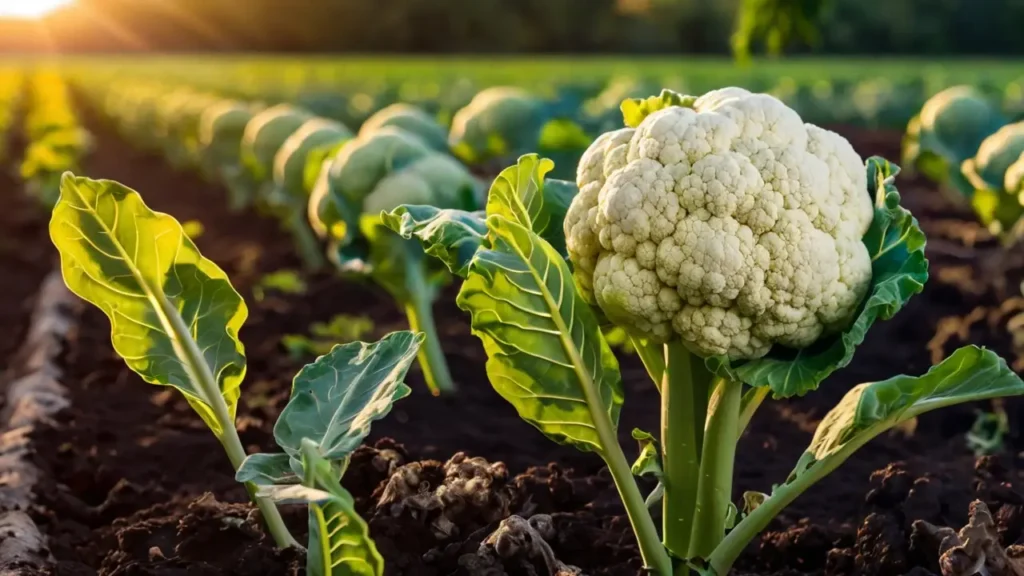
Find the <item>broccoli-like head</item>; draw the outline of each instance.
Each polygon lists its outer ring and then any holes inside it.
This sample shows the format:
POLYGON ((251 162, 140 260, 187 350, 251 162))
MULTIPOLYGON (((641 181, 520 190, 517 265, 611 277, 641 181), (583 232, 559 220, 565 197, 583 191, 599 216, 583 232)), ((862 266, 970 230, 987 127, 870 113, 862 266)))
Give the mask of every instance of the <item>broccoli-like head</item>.
POLYGON ((863 161, 846 140, 832 132, 804 123, 796 113, 774 97, 729 87, 652 112, 635 126, 604 134, 591 145, 578 165, 577 181, 580 190, 563 221, 567 246, 581 292, 613 321, 633 333, 662 343, 678 337, 701 356, 726 355, 737 360, 764 356, 774 343, 802 349, 826 333, 845 329, 870 286, 873 267, 862 239, 874 215, 863 161))
POLYGON ((285 104, 281 104, 267 109, 254 116, 245 129, 241 146, 241 159, 257 181, 269 180, 273 174, 273 165, 277 153, 289 137, 304 124, 314 116, 310 112, 285 104))
POLYGON ((467 163, 476 164, 495 158, 518 155, 532 150, 537 144, 540 131, 546 121, 543 102, 524 90, 513 87, 492 87, 479 92, 468 105, 456 112, 449 135, 449 144, 455 155, 467 163))
POLYGON ((387 126, 393 126, 416 135, 431 148, 438 151, 448 151, 447 131, 435 119, 418 107, 403 103, 397 103, 388 106, 376 112, 364 122, 359 133, 363 136, 387 126))
POLYGON ((306 163, 311 153, 323 147, 335 146, 352 138, 352 132, 339 122, 319 117, 315 117, 307 121, 287 138, 275 157, 274 170, 274 182, 288 194, 294 197, 306 197, 310 192, 305 186, 306 163))

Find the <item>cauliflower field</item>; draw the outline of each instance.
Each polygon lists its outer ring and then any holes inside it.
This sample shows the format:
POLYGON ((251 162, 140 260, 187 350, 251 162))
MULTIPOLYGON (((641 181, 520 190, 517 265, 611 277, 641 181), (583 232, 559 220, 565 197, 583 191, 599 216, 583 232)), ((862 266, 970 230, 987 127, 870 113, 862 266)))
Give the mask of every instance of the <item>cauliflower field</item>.
POLYGON ((6 574, 487 575, 1019 575, 1024 536, 1020 425, 1024 409, 1024 260, 1017 255, 1024 214, 1024 75, 1009 64, 770 60, 744 69, 719 61, 502 61, 127 58, 0 68, 0 155, 13 169, 0 175, 0 265, 9 281, 0 290, 3 453, 0 492, 0 571, 6 574))

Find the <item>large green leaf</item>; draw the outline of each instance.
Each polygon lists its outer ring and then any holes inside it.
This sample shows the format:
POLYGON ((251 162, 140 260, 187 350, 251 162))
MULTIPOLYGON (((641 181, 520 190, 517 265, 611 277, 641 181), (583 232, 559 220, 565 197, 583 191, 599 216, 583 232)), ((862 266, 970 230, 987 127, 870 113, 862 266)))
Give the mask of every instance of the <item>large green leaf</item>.
POLYGON ((874 219, 863 240, 872 259, 872 279, 870 289, 849 327, 841 333, 824 339, 805 349, 796 351, 777 346, 761 359, 732 364, 725 356, 707 358, 708 368, 719 375, 738 379, 752 386, 769 386, 776 397, 802 395, 814 389, 831 373, 849 364, 857 347, 862 343, 870 327, 878 320, 887 320, 897 313, 912 296, 921 292, 928 277, 928 264, 924 252, 926 238, 912 214, 900 205, 900 196, 893 182, 900 168, 879 157, 872 157, 867 162, 869 190, 876 198, 874 219))
MULTIPOLYGON (((360 229, 366 242, 366 252, 361 270, 387 291, 401 306, 416 300, 431 302, 436 299, 439 289, 450 281, 450 276, 440 267, 427 258, 422 245, 418 240, 409 240, 391 231, 378 216, 366 214, 360 220, 360 229)), ((354 261, 349 261, 346 268, 351 271, 360 270, 354 261)), ((344 256, 343 252, 337 256, 344 256)))
MULTIPOLYGON (((928 411, 965 402, 1024 394, 1024 382, 1007 366, 1005 361, 992 351, 974 346, 968 346, 959 349, 924 375, 918 377, 902 375, 879 382, 862 384, 849 391, 835 408, 824 417, 819 425, 802 461, 803 466, 838 455, 848 448, 860 446, 881 432, 928 411)), ((802 472, 799 464, 795 473, 802 472)))
POLYGON ((78 178, 66 173, 61 182, 61 197, 53 211, 49 233, 60 254, 63 276, 70 290, 101 309, 111 321, 113 349, 148 383, 173 386, 183 392, 192 406, 217 435, 234 422, 223 422, 225 415, 232 421, 247 363, 237 334, 247 315, 247 307, 222 270, 203 257, 173 217, 150 210, 135 191, 113 181, 78 178), (221 403, 221 395, 229 413, 218 415, 214 407, 221 403))
POLYGON ((961 403, 1024 394, 1024 383, 996 353, 974 346, 960 348, 920 377, 901 375, 879 382, 861 384, 850 390, 839 403, 822 419, 809 446, 784 483, 774 487, 770 497, 763 498, 728 535, 708 560, 710 565, 709 574, 726 574, 747 543, 766 527, 777 514, 814 484, 829 474, 873 438, 905 421, 929 411, 961 403))
POLYGON ((335 346, 329 353, 303 368, 295 377, 291 397, 274 427, 275 440, 296 463, 301 457, 302 440, 314 441, 320 455, 330 461, 339 461, 349 456, 361 443, 369 433, 372 422, 388 414, 394 402, 408 395, 411 390, 402 382, 423 340, 423 335, 405 331, 390 333, 379 341, 371 344, 358 342, 335 346))
POLYGON ((309 507, 308 517, 309 533, 306 573, 312 576, 381 576, 384 571, 384 561, 369 534, 368 526, 355 510, 354 499, 338 482, 336 471, 329 461, 320 456, 312 441, 306 440, 302 452, 303 483, 295 485, 261 487, 259 494, 280 503, 306 503, 309 507))
POLYGON ((573 445, 582 450, 604 451, 601 435, 615 429, 622 400, 621 383, 616 359, 601 334, 597 319, 576 291, 566 261, 551 246, 531 230, 501 215, 487 218, 492 248, 480 250, 470 264, 469 274, 457 298, 458 307, 470 313, 473 332, 482 340, 488 356, 486 367, 491 384, 499 394, 514 405, 522 418, 556 441, 573 445))
POLYGON ((562 223, 569 205, 577 191, 573 184, 565 181, 546 180, 545 176, 555 167, 550 159, 541 157, 536 154, 526 154, 518 159, 517 164, 503 170, 494 181, 489 191, 485 211, 487 216, 500 215, 530 229, 543 238, 564 256, 566 252, 563 227, 562 223))
POLYGON ((418 239, 422 244, 426 254, 441 260, 453 274, 463 278, 468 274, 469 262, 484 243, 487 231, 483 212, 471 212, 453 209, 442 209, 431 206, 419 205, 403 205, 390 212, 381 215, 382 221, 388 228, 406 239, 418 239))

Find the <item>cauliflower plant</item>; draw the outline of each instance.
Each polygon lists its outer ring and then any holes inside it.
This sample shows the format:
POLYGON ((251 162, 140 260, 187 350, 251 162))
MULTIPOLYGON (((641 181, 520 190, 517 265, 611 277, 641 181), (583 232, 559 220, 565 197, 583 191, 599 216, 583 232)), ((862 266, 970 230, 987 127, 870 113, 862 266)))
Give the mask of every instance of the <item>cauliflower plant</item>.
POLYGON ((547 119, 542 101, 521 88, 498 86, 480 91, 467 106, 457 111, 453 118, 449 139, 449 144, 456 156, 466 162, 473 164, 526 152, 536 146, 540 130, 547 119))
POLYGON ((1024 206, 1021 202, 1022 182, 1024 175, 1024 121, 1004 126, 982 142, 975 156, 964 161, 961 167, 964 176, 975 190, 972 200, 972 205, 981 222, 987 226, 993 233, 1001 235, 1007 244, 1016 241, 1020 233, 1018 222, 1024 214, 1024 206))
POLYGON ((254 115, 254 110, 251 105, 235 100, 222 100, 206 108, 201 115, 199 131, 199 143, 210 163, 216 166, 221 166, 238 163, 240 154, 240 148, 245 128, 254 115))
POLYGON ((474 193, 478 183, 464 166, 452 157, 432 149, 420 138, 395 126, 385 126, 373 131, 364 132, 341 147, 322 170, 308 203, 308 217, 315 231, 329 240, 331 257, 342 271, 367 275, 388 292, 405 311, 411 327, 428 335, 419 357, 425 380, 434 393, 449 392, 455 389, 434 325, 432 305, 449 276, 427 256, 417 241, 404 239, 383 225, 381 214, 404 204, 449 208, 475 208, 474 193))
POLYGON ((925 103, 918 115, 911 119, 903 144, 903 158, 906 165, 914 167, 929 178, 941 184, 948 183, 962 194, 969 197, 973 191, 960 172, 961 163, 975 154, 984 139, 998 130, 1007 121, 1000 111, 972 86, 954 86, 936 94, 925 103))
POLYGON ((448 137, 446 129, 422 109, 412 105, 403 103, 396 103, 377 111, 364 122, 360 130, 361 135, 372 133, 386 126, 394 126, 416 135, 425 143, 435 150, 444 152, 448 150, 448 137))
POLYGON ((265 110, 253 117, 246 127, 241 145, 241 159, 257 182, 267 182, 273 175, 273 167, 276 155, 287 139, 304 124, 314 116, 307 111, 285 104, 281 104, 265 110))
POLYGON ((862 159, 842 136, 802 121, 798 114, 773 97, 728 87, 649 114, 637 126, 603 134, 589 147, 578 165, 577 182, 580 190, 563 221, 567 246, 581 292, 613 321, 636 335, 660 344, 679 337, 700 356, 725 355, 732 359, 762 358, 775 343, 794 348, 806 347, 824 334, 844 330, 870 286, 873 265, 862 239, 871 224, 874 212, 862 159))

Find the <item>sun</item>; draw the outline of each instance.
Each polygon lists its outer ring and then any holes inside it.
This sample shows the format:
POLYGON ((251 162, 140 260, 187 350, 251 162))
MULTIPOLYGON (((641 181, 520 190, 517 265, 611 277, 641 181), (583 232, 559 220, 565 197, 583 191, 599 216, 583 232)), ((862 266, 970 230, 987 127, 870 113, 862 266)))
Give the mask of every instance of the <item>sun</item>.
POLYGON ((61 7, 71 4, 74 0, 0 0, 0 18, 9 18, 36 19, 41 18, 61 7))

